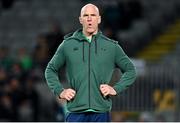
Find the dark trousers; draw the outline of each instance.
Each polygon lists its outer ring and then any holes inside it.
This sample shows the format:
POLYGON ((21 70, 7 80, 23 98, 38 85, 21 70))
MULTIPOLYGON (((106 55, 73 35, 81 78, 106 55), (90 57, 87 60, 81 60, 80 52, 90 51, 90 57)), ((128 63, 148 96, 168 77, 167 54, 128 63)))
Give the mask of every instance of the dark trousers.
POLYGON ((110 114, 109 112, 103 113, 89 112, 86 112, 82 113, 69 113, 66 118, 66 122, 110 122, 111 119, 110 114))

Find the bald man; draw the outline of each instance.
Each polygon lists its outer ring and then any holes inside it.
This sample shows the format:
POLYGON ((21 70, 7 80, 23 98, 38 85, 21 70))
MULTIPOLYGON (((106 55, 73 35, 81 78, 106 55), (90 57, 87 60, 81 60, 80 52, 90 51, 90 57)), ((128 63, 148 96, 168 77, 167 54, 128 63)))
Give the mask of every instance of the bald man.
POLYGON ((116 95, 126 89, 135 81, 136 75, 136 71, 134 66, 132 62, 129 58, 124 52, 117 42, 104 36, 98 27, 101 22, 101 17, 98 10, 97 6, 92 4, 88 4, 83 6, 80 13, 79 21, 83 27, 74 32, 66 35, 63 42, 61 43, 56 52, 48 64, 45 71, 45 77, 48 85, 54 94, 58 97, 67 101, 67 107, 68 113, 66 119, 67 122, 107 122, 111 121, 110 114, 111 109, 112 105, 111 97, 116 95), (63 87, 58 77, 58 70, 65 64, 66 66, 66 72, 68 83, 68 87, 66 88, 63 87), (121 70, 123 74, 119 81, 112 86, 109 85, 112 76, 113 70, 117 67, 121 70))

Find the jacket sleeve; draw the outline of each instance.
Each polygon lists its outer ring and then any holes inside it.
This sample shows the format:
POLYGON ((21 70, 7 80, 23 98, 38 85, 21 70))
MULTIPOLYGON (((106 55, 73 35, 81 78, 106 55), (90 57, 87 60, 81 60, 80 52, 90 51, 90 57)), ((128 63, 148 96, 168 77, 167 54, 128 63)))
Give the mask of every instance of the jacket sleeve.
POLYGON ((136 71, 135 67, 132 62, 129 58, 124 52, 121 47, 117 44, 116 43, 115 50, 115 63, 117 67, 118 65, 118 69, 119 67, 122 73, 122 75, 119 81, 117 82, 116 83, 113 88, 114 88, 117 93, 119 93, 126 89, 132 84, 133 84, 136 78, 136 71))
POLYGON ((65 58, 63 50, 63 46, 64 42, 62 43, 61 43, 57 50, 52 58, 49 62, 45 70, 45 78, 48 85, 51 90, 55 95, 55 96, 59 96, 59 95, 63 90, 62 84, 61 84, 58 76, 58 72, 61 67, 62 67, 65 62, 65 58))

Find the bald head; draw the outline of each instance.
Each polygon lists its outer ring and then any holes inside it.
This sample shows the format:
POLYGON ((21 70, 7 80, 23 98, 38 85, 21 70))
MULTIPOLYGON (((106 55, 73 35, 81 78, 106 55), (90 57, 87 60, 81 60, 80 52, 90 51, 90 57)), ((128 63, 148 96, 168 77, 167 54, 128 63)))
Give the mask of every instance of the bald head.
POLYGON ((94 9, 97 15, 99 16, 100 14, 99 13, 99 9, 97 8, 98 7, 93 4, 89 3, 90 4, 86 4, 86 5, 82 7, 80 15, 81 17, 83 15, 86 10, 87 12, 87 9, 94 9))
POLYGON ((95 5, 91 4, 86 4, 86 5, 82 7, 80 15, 79 20, 82 25, 83 29, 83 33, 87 36, 92 36, 92 35, 97 33, 98 29, 98 26, 101 22, 101 16, 99 14, 99 10, 95 5))

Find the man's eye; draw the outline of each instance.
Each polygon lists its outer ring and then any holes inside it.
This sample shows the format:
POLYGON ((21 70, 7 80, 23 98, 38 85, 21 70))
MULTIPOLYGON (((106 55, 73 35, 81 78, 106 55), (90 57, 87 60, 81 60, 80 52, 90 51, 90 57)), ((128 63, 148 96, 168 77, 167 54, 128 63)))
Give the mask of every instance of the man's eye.
POLYGON ((91 14, 91 16, 96 16, 96 14, 91 14))

